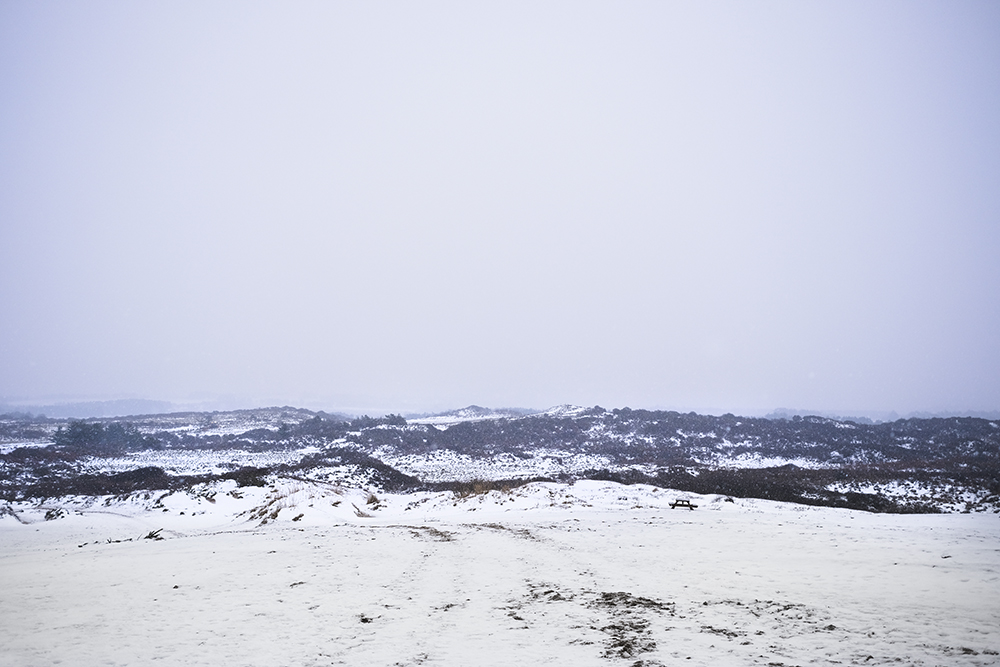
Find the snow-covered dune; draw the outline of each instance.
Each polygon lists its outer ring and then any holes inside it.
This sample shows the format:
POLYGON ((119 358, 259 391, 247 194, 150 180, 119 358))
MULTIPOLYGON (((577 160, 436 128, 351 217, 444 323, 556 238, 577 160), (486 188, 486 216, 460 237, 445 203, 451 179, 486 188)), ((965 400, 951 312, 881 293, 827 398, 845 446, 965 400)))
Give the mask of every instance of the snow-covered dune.
POLYGON ((383 494, 284 479, 268 489, 227 485, 145 499, 66 499, 60 506, 17 506, 0 521, 0 665, 421 665, 758 665, 852 664, 989 665, 1000 663, 1000 516, 993 515, 889 515, 691 494, 601 482, 543 484, 457 497, 453 493, 383 494), (695 511, 668 508, 680 496, 699 506, 695 511))

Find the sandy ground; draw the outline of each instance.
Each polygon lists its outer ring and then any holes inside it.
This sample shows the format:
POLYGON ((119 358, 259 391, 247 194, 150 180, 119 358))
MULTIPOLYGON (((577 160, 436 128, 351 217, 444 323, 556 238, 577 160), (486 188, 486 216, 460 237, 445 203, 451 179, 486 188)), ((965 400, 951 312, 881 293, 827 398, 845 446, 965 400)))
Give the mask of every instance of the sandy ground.
MULTIPOLYGON (((291 522, 292 507, 266 526, 235 516, 235 506, 201 516, 97 506, 58 520, 21 524, 9 516, 0 521, 0 665, 18 667, 49 665, 501 665, 1000 665, 1000 516, 992 515, 893 516, 738 499, 733 503, 691 496, 701 507, 694 511, 666 509, 664 497, 619 507, 600 502, 625 488, 603 483, 575 486, 576 503, 554 502, 554 484, 519 491, 531 507, 517 509, 499 493, 455 503, 450 496, 429 497, 415 508, 413 495, 382 498, 383 509, 371 517, 319 516, 291 522), (161 526, 164 540, 135 539, 161 526)), ((348 496, 337 508, 358 505, 348 496)))

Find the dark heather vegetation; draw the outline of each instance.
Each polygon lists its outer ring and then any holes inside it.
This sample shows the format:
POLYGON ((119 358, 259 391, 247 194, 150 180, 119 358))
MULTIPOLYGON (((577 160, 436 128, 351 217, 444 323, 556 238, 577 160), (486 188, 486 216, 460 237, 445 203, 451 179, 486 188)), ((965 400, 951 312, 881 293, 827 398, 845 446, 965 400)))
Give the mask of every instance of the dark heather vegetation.
MULTIPOLYGON (((381 455, 426 455, 445 450, 474 458, 597 455, 608 461, 608 466, 561 476, 560 482, 584 478, 648 484, 700 493, 712 493, 887 512, 933 512, 941 501, 971 489, 976 497, 965 509, 1000 509, 1000 423, 980 418, 905 419, 877 424, 808 417, 773 419, 594 407, 573 416, 541 414, 462 422, 445 428, 409 423, 401 416, 349 418, 293 408, 250 411, 142 416, 125 419, 59 420, 20 414, 0 416, 0 445, 10 443, 0 455, 0 499, 11 500, 68 495, 119 495, 145 490, 172 490, 221 479, 232 479, 243 485, 264 485, 269 477, 305 475, 324 468, 345 467, 363 471, 372 485, 388 490, 447 489, 461 495, 477 492, 462 481, 426 484, 383 463, 381 455), (301 456, 295 462, 202 475, 172 475, 157 466, 142 466, 120 473, 99 472, 100 460, 143 452, 190 450, 293 451, 309 446, 319 452, 301 456), (830 484, 884 484, 914 482, 936 493, 901 500, 859 491, 827 491, 830 484), (731 463, 750 456, 777 461, 777 466, 743 469, 731 463)), ((530 480, 480 480, 480 485, 509 489, 530 480)))
MULTIPOLYGON (((352 466, 366 471, 370 483, 388 491, 402 491, 418 488, 421 484, 419 479, 406 475, 358 450, 341 447, 331 447, 321 453, 304 457, 296 464, 281 464, 269 467, 241 467, 227 473, 194 475, 169 475, 162 468, 149 466, 114 474, 87 473, 71 467, 58 468, 39 466, 32 470, 33 475, 23 475, 21 484, 13 483, 6 477, 0 481, 0 499, 8 501, 59 497, 69 495, 113 495, 120 496, 141 491, 178 490, 215 481, 234 480, 240 486, 265 486, 270 476, 296 477, 316 468, 343 466, 352 466)), ((34 452, 42 453, 51 448, 21 448, 12 453, 13 460, 32 463, 38 461, 24 456, 34 452)))

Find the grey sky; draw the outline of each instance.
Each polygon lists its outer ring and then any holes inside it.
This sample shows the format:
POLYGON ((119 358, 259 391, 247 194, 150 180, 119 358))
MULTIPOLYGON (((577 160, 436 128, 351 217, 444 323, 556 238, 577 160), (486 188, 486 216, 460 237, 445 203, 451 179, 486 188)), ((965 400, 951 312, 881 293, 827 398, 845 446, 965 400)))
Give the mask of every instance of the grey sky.
POLYGON ((0 396, 10 400, 149 398, 407 411, 464 405, 535 406, 570 403, 748 412, 786 406, 830 411, 1000 409, 1000 5, 990 2, 573 3, 497 3, 5 3, 0 6, 0 396))

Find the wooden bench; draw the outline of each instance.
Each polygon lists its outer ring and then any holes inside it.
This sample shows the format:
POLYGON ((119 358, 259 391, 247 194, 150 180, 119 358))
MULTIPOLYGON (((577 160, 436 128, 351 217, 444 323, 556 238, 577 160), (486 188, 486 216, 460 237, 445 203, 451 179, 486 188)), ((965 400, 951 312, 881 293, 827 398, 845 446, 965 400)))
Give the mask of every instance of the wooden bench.
POLYGON ((697 506, 692 504, 689 500, 683 499, 679 499, 670 504, 670 508, 674 509, 678 507, 687 508, 690 510, 694 510, 697 506))

